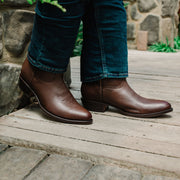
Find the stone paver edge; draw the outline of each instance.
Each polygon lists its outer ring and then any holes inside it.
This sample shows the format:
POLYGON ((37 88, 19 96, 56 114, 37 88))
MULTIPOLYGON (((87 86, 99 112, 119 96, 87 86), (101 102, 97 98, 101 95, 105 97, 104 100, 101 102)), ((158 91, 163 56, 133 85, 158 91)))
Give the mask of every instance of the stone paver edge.
POLYGON ((144 175, 150 174, 158 176, 165 176, 169 177, 178 178, 180 179, 180 174, 175 174, 171 172, 167 172, 157 169, 151 168, 153 167, 148 167, 138 164, 122 161, 118 161, 114 159, 111 159, 106 157, 93 155, 93 154, 81 152, 66 148, 62 148, 57 146, 51 145, 50 147, 48 144, 36 143, 30 141, 24 140, 23 141, 16 138, 9 137, 0 135, 0 143, 5 144, 12 146, 17 146, 22 147, 35 149, 45 151, 49 154, 57 154, 74 158, 79 158, 84 160, 88 160, 95 164, 102 164, 111 165, 115 165, 121 168, 125 168, 131 170, 137 171, 144 175))

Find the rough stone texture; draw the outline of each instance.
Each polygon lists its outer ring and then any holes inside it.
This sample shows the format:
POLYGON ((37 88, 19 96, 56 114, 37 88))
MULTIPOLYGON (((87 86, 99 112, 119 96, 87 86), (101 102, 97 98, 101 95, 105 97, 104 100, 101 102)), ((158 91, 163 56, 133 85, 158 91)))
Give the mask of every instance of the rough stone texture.
POLYGON ((151 44, 157 42, 159 39, 159 21, 160 21, 158 16, 150 15, 149 16, 148 15, 142 23, 141 22, 140 29, 144 31, 148 31, 148 44, 151 44))
POLYGON ((161 26, 162 32, 162 39, 165 43, 166 39, 167 37, 169 41, 172 42, 173 42, 174 36, 172 35, 175 35, 171 33, 173 33, 172 21, 171 18, 166 18, 162 19, 162 28, 161 26))
POLYGON ((134 4, 133 6, 132 4, 131 11, 131 18, 134 20, 138 20, 142 17, 140 13, 138 12, 136 4, 134 4))
POLYGON ((24 50, 26 46, 30 39, 31 33, 32 32, 34 13, 31 11, 21 10, 17 10, 9 16, 10 20, 8 21, 9 23, 5 32, 5 46, 8 51, 15 56, 17 56, 21 54, 24 50))
POLYGON ((27 0, 6 0, 2 3, 0 0, 0 6, 29 6, 29 2, 28 4, 27 0))
POLYGON ((22 179, 39 163, 47 154, 47 153, 43 151, 33 150, 34 149, 18 148, 14 147, 7 150, 7 151, 0 155, 0 162, 2 162, 4 163, 0 163, 0 175, 1 175, 0 179, 3 180, 9 180, 13 179, 14 180, 18 180, 22 179))
MULTIPOLYGON (((5 0, 4 3, 0 3, 1 8, 0 11, 0 61, 5 64, 0 64, 0 116, 8 113, 13 111, 18 107, 22 107, 28 103, 28 99, 23 96, 23 92, 19 90, 18 83, 18 77, 20 72, 21 66, 14 64, 19 64, 23 63, 24 59, 26 58, 28 45, 29 43, 33 25, 34 13, 34 6, 29 7, 27 0, 5 0)), ((70 65, 69 65, 65 74, 64 79, 69 87, 71 82, 70 71, 70 65)))
POLYGON ((139 50, 146 51, 148 47, 147 48, 148 40, 148 32, 146 31, 140 31, 138 32, 137 41, 137 49, 139 50))
POLYGON ((138 0, 138 7, 140 12, 148 12, 153 9, 156 8, 157 5, 156 4, 154 0, 138 0))
POLYGON ((42 163, 41 163, 39 167, 34 170, 26 179, 27 180, 78 180, 82 179, 92 166, 92 163, 88 161, 72 158, 62 156, 58 155, 52 155, 42 163))
POLYGON ((177 6, 178 2, 178 0, 162 0, 162 17, 170 17, 174 15, 175 14, 175 10, 177 6))
POLYGON ((82 180, 109 180, 113 179, 114 180, 141 180, 141 174, 137 172, 113 166, 97 165, 98 166, 94 166, 89 172, 82 180))
POLYGON ((19 88, 18 83, 19 75, 21 67, 20 65, 10 64, 11 63, 7 63, 5 64, 0 64, 0 116, 8 113, 12 111, 18 107, 21 103, 22 99, 24 104, 25 102, 26 104, 27 100, 23 95, 22 91, 19 88))
POLYGON ((158 176, 151 175, 143 177, 143 179, 141 180, 179 180, 179 179, 168 177, 162 176, 158 176))
MULTIPOLYGON (((134 23, 135 25, 134 35, 132 35, 136 38, 130 39, 132 38, 128 39, 128 47, 135 48, 137 47, 137 43, 138 33, 136 33, 140 30, 150 31, 149 32, 149 44, 151 44, 155 42, 164 41, 165 38, 166 40, 166 37, 164 37, 162 23, 163 23, 163 19, 167 17, 171 18, 172 20, 171 24, 169 23, 170 28, 172 28, 171 32, 169 32, 168 37, 172 36, 171 37, 170 40, 177 36, 178 32, 179 19, 178 10, 179 10, 178 5, 178 1, 180 4, 180 0, 131 0, 127 0, 123 2, 129 2, 129 4, 126 8, 128 20, 128 23, 134 23), (149 16, 154 16, 158 17, 158 19, 159 23, 155 23, 157 24, 157 29, 153 30, 148 30, 149 28, 150 27, 143 29, 141 27, 142 22, 149 16), (153 35, 151 34, 154 34, 154 38, 152 37, 153 35)), ((149 27, 150 26, 153 24, 149 23, 149 27)), ((155 25, 153 25, 154 29, 155 25)))
POLYGON ((0 153, 5 150, 8 146, 4 144, 0 144, 0 153))
POLYGON ((2 16, 0 14, 0 58, 1 58, 3 53, 3 49, 2 36, 3 31, 2 24, 2 16))
POLYGON ((134 33, 135 29, 135 24, 133 23, 128 23, 127 26, 127 39, 134 39, 135 37, 135 31, 134 33))

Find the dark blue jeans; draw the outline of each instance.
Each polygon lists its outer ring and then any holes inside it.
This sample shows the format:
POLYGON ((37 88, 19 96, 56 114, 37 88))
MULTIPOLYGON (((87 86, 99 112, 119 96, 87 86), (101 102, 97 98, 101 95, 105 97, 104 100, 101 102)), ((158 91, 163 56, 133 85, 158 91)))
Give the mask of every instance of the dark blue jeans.
POLYGON ((127 47, 127 35, 126 12, 123 6, 123 0, 59 0, 59 3, 65 7, 67 11, 66 14, 54 6, 44 3, 37 3, 34 24, 30 46, 29 47, 28 58, 31 64, 43 70, 56 73, 61 73, 65 72, 71 55, 73 50, 81 19, 83 22, 83 34, 84 38, 81 59, 81 78, 82 82, 87 82, 99 80, 105 78, 123 78, 128 76, 127 47))

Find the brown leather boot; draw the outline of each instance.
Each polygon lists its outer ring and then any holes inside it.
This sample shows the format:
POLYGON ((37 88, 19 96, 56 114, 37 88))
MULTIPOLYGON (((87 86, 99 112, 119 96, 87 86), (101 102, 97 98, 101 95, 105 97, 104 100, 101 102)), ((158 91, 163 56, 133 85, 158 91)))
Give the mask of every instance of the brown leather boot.
POLYGON ((29 92, 35 96, 42 110, 56 121, 67 123, 84 124, 91 124, 92 122, 92 117, 89 111, 88 111, 79 104, 78 103, 74 98, 67 87, 66 86, 63 79, 63 74, 59 74, 51 73, 40 70, 37 68, 31 65, 27 59, 26 59, 24 63, 23 64, 20 76, 20 86, 24 91, 29 92))
POLYGON ((104 79, 95 82, 83 83, 81 88, 82 98, 83 105, 88 109, 94 111, 102 112, 106 111, 109 105, 113 106, 119 109, 120 113, 124 114, 125 115, 137 117, 156 117, 161 115, 165 113, 171 112, 173 110, 168 102, 165 101, 148 99, 142 97, 137 94, 131 89, 126 80, 127 79, 104 79))

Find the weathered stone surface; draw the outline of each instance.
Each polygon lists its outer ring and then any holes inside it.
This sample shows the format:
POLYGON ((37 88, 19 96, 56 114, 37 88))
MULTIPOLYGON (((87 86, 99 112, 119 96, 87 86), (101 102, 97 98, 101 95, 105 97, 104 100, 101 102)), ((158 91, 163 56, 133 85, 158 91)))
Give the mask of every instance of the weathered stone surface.
POLYGON ((141 174, 137 172, 125 169, 124 169, 114 166, 97 165, 93 167, 89 172, 83 179, 84 180, 112 180, 110 179, 117 180, 141 180, 141 174))
POLYGON ((128 1, 126 2, 131 2, 132 3, 137 1, 135 0, 127 0, 124 2, 128 1))
POLYGON ((58 155, 52 155, 47 159, 26 178, 26 180, 78 180, 82 179, 92 166, 92 163, 88 161, 72 158, 67 157, 58 155))
POLYGON ((2 3, 0 0, 0 6, 29 6, 29 2, 28 4, 27 0, 6 0, 2 3))
MULTIPOLYGON (((0 41, 0 59, 2 57, 3 51, 3 44, 1 40, 0 41)), ((1 33, 1 32, 0 31, 0 33, 1 33)))
POLYGON ((0 155, 0 175, 1 175, 0 179, 3 180, 9 180, 13 179, 14 180, 18 180, 23 179, 39 162, 48 154, 46 153, 47 152, 30 149, 15 147, 8 149, 7 151, 0 155))
POLYGON ((162 16, 165 17, 170 17, 174 15, 175 14, 175 10, 177 6, 178 0, 162 0, 162 16))
POLYGON ((148 40, 148 32, 146 31, 138 31, 137 40, 137 49, 139 50, 146 51, 148 47, 147 48, 148 40))
POLYGON ((19 88, 18 83, 19 75, 21 67, 20 65, 10 64, 11 63, 7 63, 5 64, 0 64, 0 116, 1 116, 10 112, 17 108, 21 103, 22 99, 23 99, 24 103, 27 102, 27 98, 26 100, 22 92, 19 88))
POLYGON ((136 4, 134 4, 133 6, 132 4, 131 11, 131 18, 134 20, 138 20, 142 17, 140 13, 138 12, 136 4))
POLYGON ((138 0, 138 7, 140 12, 148 12, 156 7, 157 7, 157 6, 154 0, 138 0))
POLYGON ((151 175, 143 177, 143 179, 141 180, 179 180, 179 179, 168 177, 162 176, 158 176, 151 175))
POLYGON ((162 41, 166 42, 166 38, 168 38, 169 41, 172 42, 174 41, 174 37, 173 34, 174 36, 173 32, 174 34, 173 30, 173 26, 171 18, 163 18, 162 21, 162 28, 161 26, 162 32, 162 41))
POLYGON ((0 144, 0 152, 4 151, 8 146, 4 144, 0 144))
POLYGON ((135 24, 133 23, 128 23, 127 26, 127 39, 134 39, 135 37, 135 24))
POLYGON ((159 39, 159 30, 160 26, 159 28, 160 25, 159 24, 160 20, 158 16, 150 15, 148 15, 145 19, 140 25, 140 29, 144 31, 148 31, 148 44, 151 44, 158 41, 159 39))
POLYGON ((32 11, 20 10, 15 10, 9 17, 9 22, 7 19, 8 24, 6 24, 5 37, 4 36, 5 42, 5 46, 8 51, 15 56, 17 56, 21 54, 24 50, 26 46, 30 39, 31 34, 33 25, 33 20, 34 14, 32 11))
POLYGON ((3 26, 2 21, 2 16, 0 14, 0 59, 3 53, 3 48, 2 35, 3 31, 2 24, 3 26))

